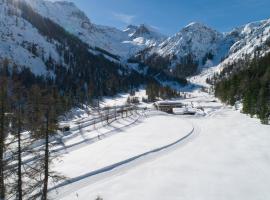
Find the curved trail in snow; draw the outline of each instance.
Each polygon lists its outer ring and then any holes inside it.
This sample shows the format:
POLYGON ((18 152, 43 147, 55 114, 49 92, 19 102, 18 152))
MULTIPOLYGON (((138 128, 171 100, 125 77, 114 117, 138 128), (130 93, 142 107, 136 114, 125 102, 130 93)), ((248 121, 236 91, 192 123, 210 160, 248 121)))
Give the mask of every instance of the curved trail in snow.
MULTIPOLYGON (((79 142, 69 145, 67 145, 65 146, 52 151, 54 153, 58 153, 62 154, 63 153, 67 153, 78 149, 94 143, 112 136, 118 134, 122 131, 135 125, 141 123, 142 115, 139 114, 136 118, 130 118, 134 120, 133 121, 121 127, 117 127, 104 133, 102 133, 97 136, 95 136, 91 138, 90 137, 83 140, 79 142)), ((97 129, 96 129, 97 131, 99 130, 97 129)), ((109 126, 111 126, 110 124, 109 126)))
MULTIPOLYGON (((136 125, 137 124, 141 123, 143 116, 142 114, 137 114, 139 115, 135 116, 137 118, 131 118, 131 117, 129 118, 134 120, 131 122, 121 127, 118 127, 114 129, 108 131, 97 136, 86 138, 84 140, 77 142, 73 144, 67 145, 63 145, 65 146, 52 150, 51 149, 51 154, 54 155, 60 155, 74 151, 80 148, 82 148, 88 145, 94 144, 95 143, 112 136, 118 134, 124 130, 131 127, 136 125)), ((40 156, 36 156, 24 160, 23 163, 26 164, 30 163, 40 158, 38 157, 40 156)), ((16 167, 16 164, 12 164, 8 166, 11 168, 16 167)))
POLYGON ((162 156, 167 154, 172 151, 179 148, 192 140, 200 133, 200 129, 198 125, 194 124, 189 120, 185 119, 185 120, 192 125, 192 130, 186 134, 186 135, 171 143, 135 156, 102 168, 97 170, 92 171, 83 175, 67 180, 60 184, 55 186, 49 190, 51 194, 50 193, 51 198, 56 199, 60 199, 68 195, 73 192, 96 182, 101 181, 115 175, 120 174, 134 167, 150 161, 156 159, 160 158, 162 156))

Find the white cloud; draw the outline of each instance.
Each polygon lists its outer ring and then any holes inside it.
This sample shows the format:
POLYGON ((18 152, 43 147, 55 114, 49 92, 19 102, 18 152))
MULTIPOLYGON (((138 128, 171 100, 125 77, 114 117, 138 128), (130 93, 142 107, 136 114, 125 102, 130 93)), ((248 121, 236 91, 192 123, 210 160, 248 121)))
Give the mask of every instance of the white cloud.
POLYGON ((113 13, 113 15, 116 19, 121 21, 122 22, 126 24, 131 24, 133 21, 135 17, 134 15, 130 15, 122 13, 113 13))

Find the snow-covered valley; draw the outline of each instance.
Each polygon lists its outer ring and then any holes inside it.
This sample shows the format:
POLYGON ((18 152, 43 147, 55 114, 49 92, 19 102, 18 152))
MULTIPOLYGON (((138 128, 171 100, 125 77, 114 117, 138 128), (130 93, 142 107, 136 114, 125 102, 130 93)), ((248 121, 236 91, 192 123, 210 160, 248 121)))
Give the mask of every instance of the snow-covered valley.
POLYGON ((253 22, 233 28, 230 32, 220 32, 202 23, 192 22, 173 35, 166 36, 147 24, 129 25, 123 30, 113 27, 94 24, 76 4, 68 1, 40 0, 0 0, 0 200, 46 199, 61 200, 231 200, 270 200, 270 125, 270 108, 270 19, 253 22))
MULTIPOLYGON (((189 92, 190 98, 180 101, 186 104, 191 103, 204 108, 205 115, 186 116, 180 115, 170 115, 157 111, 147 111, 140 118, 138 122, 124 129, 117 130, 118 134, 95 143, 84 146, 71 152, 67 151, 63 156, 60 163, 54 165, 54 169, 68 177, 56 190, 52 190, 50 194, 53 199, 95 199, 98 195, 104 199, 122 200, 127 199, 201 199, 228 199, 232 200, 241 199, 253 200, 270 198, 270 193, 268 187, 270 183, 270 174, 268 170, 270 163, 270 148, 269 144, 270 138, 270 127, 260 124, 259 120, 250 118, 239 111, 215 101, 212 96, 199 90, 189 92)), ((203 80, 196 77, 197 83, 203 80)))
MULTIPOLYGON (((132 199, 197 199, 236 199, 246 199, 250 200, 259 199, 268 199, 270 194, 268 186, 270 178, 269 167, 269 134, 270 130, 268 126, 262 126, 257 120, 251 119, 237 112, 230 109, 222 108, 210 117, 206 118, 189 118, 189 120, 196 124, 198 131, 196 135, 178 144, 171 150, 158 153, 150 159, 142 158, 134 164, 127 164, 127 167, 113 169, 109 172, 86 180, 81 179, 81 185, 79 182, 72 187, 72 183, 68 189, 63 191, 59 189, 60 198, 55 196, 56 199, 95 199, 98 195, 105 199, 113 199, 117 200, 132 199)), ((167 126, 159 130, 168 135, 167 126)), ((87 152, 89 160, 94 159, 90 152, 87 152)), ((182 126, 177 126, 180 132, 182 126)))

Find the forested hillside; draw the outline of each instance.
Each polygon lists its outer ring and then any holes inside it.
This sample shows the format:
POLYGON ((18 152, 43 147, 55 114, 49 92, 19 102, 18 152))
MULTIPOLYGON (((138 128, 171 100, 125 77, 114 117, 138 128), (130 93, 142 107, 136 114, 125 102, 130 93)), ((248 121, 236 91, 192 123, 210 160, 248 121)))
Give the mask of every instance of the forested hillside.
POLYGON ((70 92, 81 98, 87 98, 78 96, 82 95, 98 96, 109 95, 113 95, 122 90, 126 90, 134 85, 138 85, 142 81, 137 73, 131 71, 120 65, 106 59, 101 55, 94 55, 90 53, 90 47, 75 36, 67 32, 61 27, 50 20, 41 16, 32 10, 29 6, 22 2, 16 5, 21 9, 22 13, 21 16, 28 21, 39 30, 39 32, 50 40, 58 41, 58 50, 61 56, 63 54, 65 66, 57 66, 49 59, 47 62, 48 69, 53 70, 56 76, 54 79, 56 84, 61 91, 70 92))
POLYGON ((245 61, 243 60, 225 67, 221 74, 214 77, 214 81, 216 82, 215 89, 215 95, 219 98, 224 102, 233 105, 238 101, 242 101, 243 105, 243 112, 251 115, 252 116, 256 116, 265 124, 269 124, 270 114, 270 54, 268 54, 261 58, 255 55, 255 58, 250 61, 245 61))

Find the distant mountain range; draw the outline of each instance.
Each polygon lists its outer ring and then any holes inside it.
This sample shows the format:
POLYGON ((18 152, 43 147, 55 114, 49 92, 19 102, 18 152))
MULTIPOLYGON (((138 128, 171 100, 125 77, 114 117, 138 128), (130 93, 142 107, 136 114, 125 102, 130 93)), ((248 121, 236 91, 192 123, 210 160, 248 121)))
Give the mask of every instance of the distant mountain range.
MULTIPOLYGON (((69 34, 73 35, 89 46, 88 51, 93 55, 97 56, 102 55, 107 60, 137 73, 144 75, 150 75, 160 80, 160 72, 164 75, 162 80, 167 77, 172 77, 181 78, 193 75, 200 72, 202 68, 210 67, 227 63, 234 62, 241 58, 252 57, 255 51, 262 55, 269 52, 270 30, 270 19, 251 23, 238 27, 227 33, 221 33, 203 24, 193 22, 185 27, 173 36, 168 37, 160 33, 152 27, 144 24, 138 26, 130 25, 123 31, 113 27, 103 26, 94 24, 74 3, 66 2, 55 2, 44 0, 13 0, 12 6, 7 0, 0 0, 0 58, 9 58, 13 62, 19 66, 24 66, 30 68, 33 73, 39 75, 52 73, 48 68, 47 63, 48 59, 53 60, 55 64, 60 64, 69 68, 70 63, 67 59, 63 52, 59 52, 59 43, 63 42, 54 38, 48 39, 48 35, 43 35, 33 22, 29 22, 28 18, 22 16, 21 8, 17 7, 15 2, 23 2, 35 12, 41 16, 48 19, 61 27, 69 34)), ((48 30, 52 32, 55 30, 48 30)))

